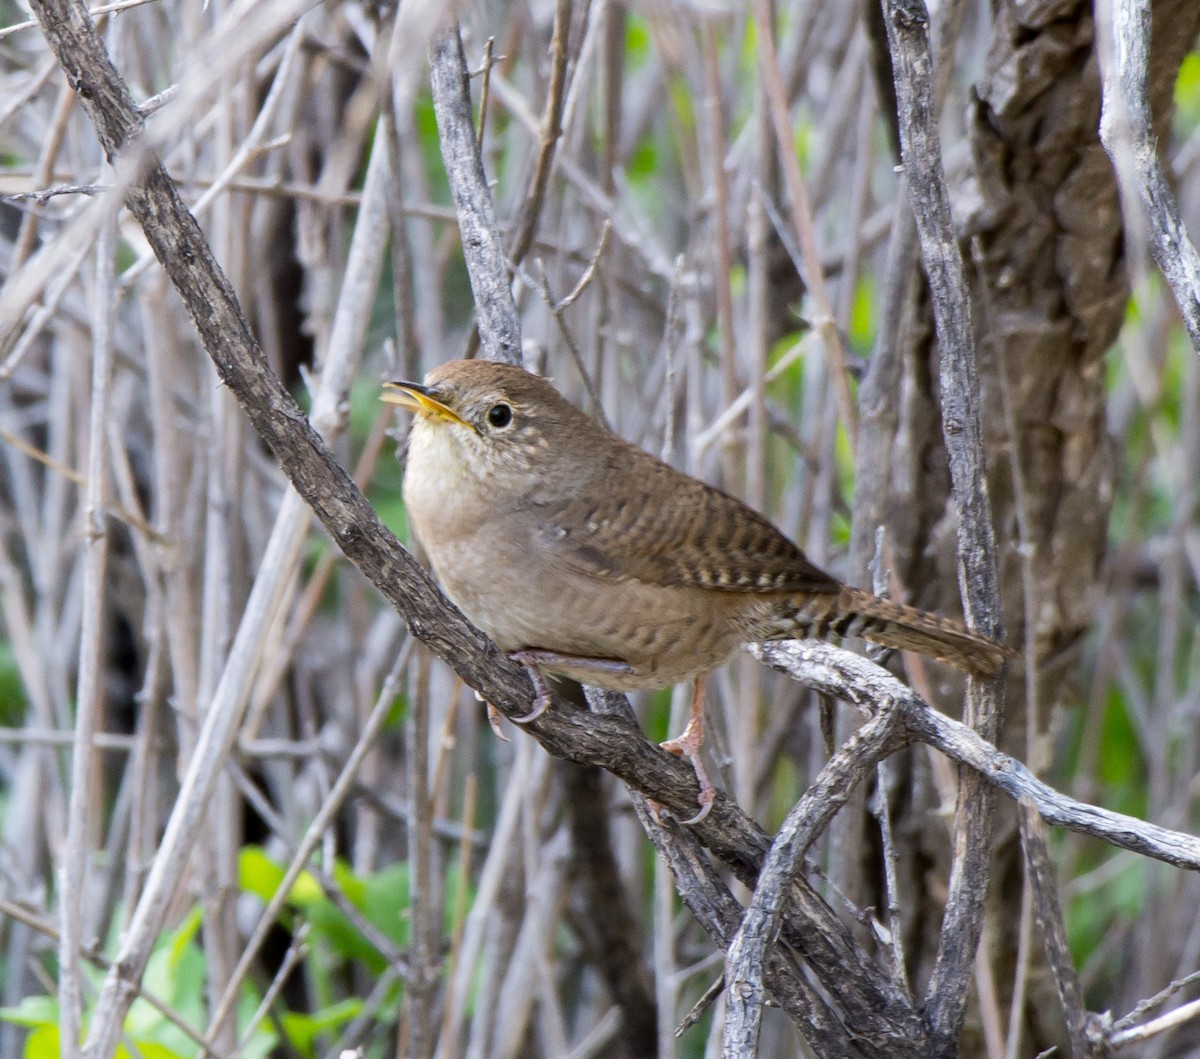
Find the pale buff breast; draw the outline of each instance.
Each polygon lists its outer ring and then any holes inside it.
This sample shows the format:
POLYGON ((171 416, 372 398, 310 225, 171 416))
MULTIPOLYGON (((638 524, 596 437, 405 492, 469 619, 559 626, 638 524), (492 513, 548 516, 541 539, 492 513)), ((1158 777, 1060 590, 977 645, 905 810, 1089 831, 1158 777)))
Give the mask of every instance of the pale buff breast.
POLYGON ((622 660, 634 668, 631 674, 599 673, 593 670, 565 667, 557 671, 581 681, 616 690, 665 687, 681 681, 731 654, 741 641, 727 615, 724 598, 692 589, 647 585, 632 579, 606 583, 538 560, 535 541, 527 537, 524 546, 514 546, 514 534, 488 532, 497 526, 494 522, 470 534, 439 538, 437 547, 427 549, 440 583, 457 607, 504 651, 534 648, 570 655, 622 660))

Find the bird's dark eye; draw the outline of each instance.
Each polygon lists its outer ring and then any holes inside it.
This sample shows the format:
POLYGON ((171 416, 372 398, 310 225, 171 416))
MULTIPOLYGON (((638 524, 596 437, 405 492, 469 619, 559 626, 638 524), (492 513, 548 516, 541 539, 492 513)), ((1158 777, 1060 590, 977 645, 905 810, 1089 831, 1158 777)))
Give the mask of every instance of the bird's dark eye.
POLYGON ((513 415, 511 407, 504 403, 498 403, 490 408, 487 413, 487 420, 492 427, 499 429, 506 427, 512 422, 513 415))

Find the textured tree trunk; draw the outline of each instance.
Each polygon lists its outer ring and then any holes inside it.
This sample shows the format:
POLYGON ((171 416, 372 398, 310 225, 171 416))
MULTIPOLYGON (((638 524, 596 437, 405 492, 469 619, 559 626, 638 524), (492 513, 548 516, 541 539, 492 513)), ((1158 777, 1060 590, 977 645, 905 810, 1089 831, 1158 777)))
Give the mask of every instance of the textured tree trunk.
MULTIPOLYGON (((990 492, 998 538, 1008 641, 1037 662, 1033 673, 1012 669, 1002 746, 1041 773, 1048 767, 1064 709, 1079 699, 1071 681, 1082 640, 1093 620, 1093 591, 1104 555, 1112 487, 1105 417, 1104 354, 1118 334, 1129 295, 1116 179, 1099 139, 1100 90, 1090 3, 1031 4, 996 4, 988 59, 968 116, 971 163, 948 174, 973 289, 973 314, 983 389, 990 492)), ((916 603, 952 614, 960 610, 955 563, 955 526, 935 390, 937 359, 924 284, 916 282, 898 339, 898 385, 878 387, 880 408, 864 408, 859 471, 878 476, 883 492, 856 503, 855 539, 869 541, 879 520, 886 524, 894 572, 916 603)), ((945 825, 937 815, 939 778, 923 752, 907 756, 907 771, 891 793, 901 841, 901 878, 926 898, 905 926, 918 989, 927 979, 936 950, 948 860, 945 825)), ((1008 1015, 1016 966, 1023 882, 1014 815, 1008 805, 998 817, 989 928, 984 935, 1001 1014, 1008 1015)), ((1151 98, 1160 121, 1168 113, 1178 65, 1200 26, 1200 7, 1191 0, 1165 0, 1154 5, 1155 30, 1151 98)), ((1029 1035, 1019 1055, 1065 1043, 1052 984, 1041 971, 1037 945, 1024 1008, 1029 1035)), ((983 1054, 979 1020, 971 1016, 962 1041, 963 1055, 983 1054)), ((949 683, 939 689, 944 709, 958 712, 961 690, 949 683)))

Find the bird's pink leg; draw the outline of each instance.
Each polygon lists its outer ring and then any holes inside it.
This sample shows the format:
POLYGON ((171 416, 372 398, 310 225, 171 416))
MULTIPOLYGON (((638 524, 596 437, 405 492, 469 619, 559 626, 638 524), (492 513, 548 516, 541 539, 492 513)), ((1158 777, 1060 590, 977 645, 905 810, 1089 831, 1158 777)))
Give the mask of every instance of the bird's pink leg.
POLYGON ((697 800, 701 807, 698 814, 682 822, 689 825, 701 822, 711 810, 716 794, 716 790, 708 775, 701 756, 704 730, 704 718, 703 707, 705 683, 705 675, 696 677, 688 725, 681 735, 660 744, 662 748, 675 755, 686 758, 693 767, 700 788, 697 800))

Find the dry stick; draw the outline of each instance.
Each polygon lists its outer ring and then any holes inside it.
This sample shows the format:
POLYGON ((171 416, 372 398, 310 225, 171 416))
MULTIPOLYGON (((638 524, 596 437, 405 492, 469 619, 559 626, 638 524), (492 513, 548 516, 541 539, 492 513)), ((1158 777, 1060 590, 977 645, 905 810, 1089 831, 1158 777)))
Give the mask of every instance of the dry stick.
MULTIPOLYGON (((742 910, 691 831, 667 829, 657 823, 641 798, 634 798, 638 815, 658 853, 666 863, 685 902, 714 942, 723 948, 728 945, 738 927, 742 910)), ((814 1051, 825 1059, 861 1059, 863 1054, 853 1045, 851 1036, 830 1009, 825 999, 811 984, 792 960, 777 946, 768 954, 764 977, 765 984, 779 1004, 797 1024, 805 1026, 805 1037, 814 1051)), ((920 1051, 897 1049, 888 1056, 920 1056, 920 1051)))
POLYGON ((1023 797, 1018 803, 1021 840, 1027 873, 1035 899, 1037 924, 1040 932, 1048 966, 1053 974, 1074 1056, 1081 1057, 1103 1054, 1104 1035, 1101 1020, 1087 1013, 1084 1007, 1082 990, 1068 945, 1061 906, 1045 836, 1045 828, 1032 801, 1023 797))
POLYGON ((631 909, 628 891, 621 874, 613 839, 602 771, 563 764, 559 770, 572 842, 571 853, 577 888, 583 903, 584 914, 591 928, 587 935, 586 956, 596 967, 622 1017, 619 1033, 627 1053, 634 1056, 655 1054, 658 1016, 654 1002, 654 988, 644 960, 641 923, 631 909))
MULTIPOLYGON (((22 905, 0 896, 0 914, 33 930, 44 935, 55 943, 60 942, 61 936, 52 924, 22 905)), ((153 993, 139 988, 138 997, 145 1002, 202 1049, 207 1045, 203 1036, 176 1010, 153 993)), ((89 947, 79 951, 81 955, 96 968, 108 970, 112 963, 101 952, 89 947)), ((54 987, 52 982, 47 992, 52 993, 54 987)))
MULTIPOLYGON (((170 121, 155 120, 153 146, 165 143, 192 119, 192 108, 209 97, 213 85, 230 79, 256 50, 310 6, 312 0, 277 0, 269 4, 256 4, 249 13, 241 7, 231 10, 208 39, 211 44, 190 57, 186 81, 189 90, 175 99, 170 121)), ((0 351, 5 350, 13 329, 19 325, 27 307, 39 297, 42 291, 61 277, 64 268, 82 248, 88 247, 108 213, 118 210, 131 182, 137 177, 137 165, 125 165, 108 193, 100 196, 72 220, 51 243, 44 245, 0 290, 0 351)), ((83 103, 94 123, 97 109, 106 114, 109 127, 99 138, 110 156, 140 131, 144 114, 133 104, 126 87, 113 69, 115 80, 104 77, 95 78, 101 96, 83 103)), ((97 62, 108 63, 104 48, 85 9, 77 8, 69 29, 66 18, 58 19, 68 34, 51 47, 62 66, 58 45, 81 43, 80 34, 88 34, 96 40, 78 53, 85 67, 97 62)), ((13 368, 12 358, 0 368, 0 379, 13 368)), ((51 8, 65 13, 67 3, 54 3, 51 8)), ((68 81, 77 90, 77 80, 69 76, 68 81)), ((35 12, 45 28, 44 16, 35 12)))
POLYGON ((76 274, 88 255, 100 227, 117 212, 119 203, 114 195, 102 200, 104 204, 82 212, 83 223, 79 218, 62 230, 52 242, 44 244, 24 267, 11 275, 0 292, 0 354, 8 352, 0 368, 0 381, 10 378, 47 324, 59 316, 59 305, 74 281, 76 274), (27 315, 28 321, 18 337, 15 332, 27 315), (27 310, 40 298, 41 304, 27 314, 27 310))
MULTIPOLYGON (((674 274, 674 261, 661 246, 651 241, 648 233, 634 229, 622 214, 612 196, 604 192, 584 170, 582 166, 567 155, 560 154, 557 159, 557 170, 596 213, 612 221, 614 233, 623 246, 637 257, 648 272, 667 283, 672 281, 674 274)), ((510 115, 535 136, 539 134, 539 123, 516 89, 499 73, 493 72, 491 79, 494 93, 498 101, 508 108, 510 115)))
POLYGON ((259 1025, 271 1010, 276 1000, 292 971, 308 955, 309 949, 307 938, 312 926, 307 922, 302 922, 295 931, 286 953, 263 996, 261 1001, 239 1036, 237 1054, 244 1054, 259 1025))
POLYGON ((428 1059, 435 1044, 433 1010, 440 973, 440 965, 434 940, 432 842, 433 807, 430 796, 430 772, 429 747, 432 705, 429 694, 429 656, 424 656, 409 678, 410 697, 408 716, 405 726, 405 761, 409 807, 407 826, 407 847, 409 870, 409 970, 405 1003, 409 1014, 409 1053, 413 1059, 428 1059))
POLYGON ((754 0, 753 6, 762 74, 782 167, 791 203, 793 224, 805 265, 805 280, 814 302, 814 326, 820 334, 829 360, 839 414, 853 447, 858 437, 858 420, 849 383, 846 356, 836 324, 816 241, 812 214, 807 192, 794 148, 786 96, 778 62, 769 3, 765 0, 754 0))
POLYGON ((1139 1020, 1167 1002, 1176 992, 1200 980, 1200 971, 1196 971, 1170 983, 1156 994, 1139 1002, 1130 1012, 1113 1023, 1113 1032, 1118 1033, 1136 1026, 1139 1020))
POLYGON ((83 915, 87 897, 86 878, 92 814, 95 801, 93 789, 94 741, 104 704, 104 590, 109 538, 104 514, 108 481, 107 425, 110 412, 113 366, 113 330, 115 322, 114 269, 114 224, 104 225, 96 244, 96 273, 93 294, 93 327, 87 494, 84 509, 84 579, 75 730, 76 740, 72 760, 66 843, 61 872, 61 933, 59 949, 60 1038, 64 1056, 70 1059, 79 1054, 82 1004, 79 958, 83 915))
POLYGON ((514 268, 522 262, 532 243, 542 211, 549 182, 557 143, 563 132, 561 124, 568 59, 568 39, 573 5, 571 0, 557 0, 550 47, 551 70, 546 104, 539 133, 538 151, 528 189, 523 200, 515 234, 508 252, 508 256, 514 268))
MULTIPOLYGON (((1034 567, 1036 529, 1030 508, 1030 493, 1022 459, 1022 434, 1018 426, 1014 401, 1019 391, 1004 341, 994 343, 1002 415, 1012 448, 1009 464, 1011 470, 1022 592, 1024 642, 1021 650, 1026 659, 1036 659, 1037 618, 1040 608, 1041 594, 1034 567)), ((1008 1032, 1005 1053, 1006 1059, 1015 1059, 1019 1053, 1025 1018, 1025 1007, 1034 948, 1032 934, 1034 906, 1030 877, 1026 874, 1022 880, 1021 915, 1018 928, 1017 959, 1009 1008, 1008 1032)), ((1025 760, 1035 773, 1042 773, 1049 764, 1049 734, 1046 729, 1038 667, 1029 663, 1025 668, 1024 683, 1026 723, 1025 760)), ((994 317, 994 309, 985 287, 981 297, 986 332, 991 333, 987 325, 994 317)), ((985 275, 980 244, 977 237, 971 244, 973 260, 978 275, 985 275)))
MULTIPOLYGON (((131 534, 131 543, 144 586, 145 615, 141 632, 147 646, 141 685, 134 697, 137 709, 137 731, 133 757, 127 762, 123 783, 129 784, 127 832, 120 853, 112 857, 111 879, 122 895, 122 928, 132 908, 133 900, 139 889, 142 868, 152 857, 157 845, 157 808, 153 778, 159 751, 157 744, 168 691, 168 649, 164 617, 165 593, 159 569, 157 541, 131 534), (123 872, 123 879, 117 882, 117 869, 123 872)), ((111 417, 107 427, 114 481, 118 495, 125 506, 141 515, 142 508, 123 425, 111 417)))
MULTIPOLYGON (((1149 216, 1152 238, 1149 245, 1155 261, 1170 285, 1196 353, 1200 353, 1200 256, 1189 236, 1162 165, 1149 102, 1148 89, 1151 25, 1150 4, 1145 0, 1110 0, 1112 21, 1110 32, 1101 31, 1100 39, 1109 46, 1100 48, 1103 69, 1100 135, 1127 196, 1135 189, 1149 216)), ((1097 13, 1098 22, 1105 5, 1097 13)))
MULTIPOLYGON (((901 149, 932 299, 940 353, 943 434, 949 458, 953 493, 958 514, 958 567, 967 624, 993 637, 1002 635, 995 545, 985 484, 978 383, 965 273, 949 208, 936 125, 932 61, 928 38, 928 16, 922 0, 885 0, 885 19, 893 61, 900 119, 901 149)), ((961 777, 948 897, 934 970, 926 993, 926 1013, 942 1055, 953 1052, 965 1012, 969 974, 982 927, 991 848, 991 795, 981 778, 968 771, 961 777)), ((995 741, 1003 710, 1002 682, 968 678, 965 718, 986 740, 995 741)))
POLYGON ((701 49, 704 83, 703 115, 709 130, 710 179, 713 196, 712 223, 716 236, 716 274, 713 279, 716 297, 717 316, 721 340, 720 357, 722 388, 722 404, 728 409, 737 396, 736 345, 732 292, 733 262, 729 217, 729 191, 726 170, 727 143, 721 101, 721 85, 717 51, 711 18, 702 16, 700 20, 701 49))
MULTIPOLYGON (((246 165, 264 150, 264 140, 278 112, 293 74, 297 58, 301 53, 301 43, 308 37, 306 28, 302 22, 293 29, 286 42, 270 88, 249 131, 242 139, 233 155, 192 206, 191 210, 194 216, 202 216, 222 192, 226 190, 246 165)), ((122 285, 127 286, 136 280, 153 260, 152 254, 146 254, 122 275, 122 285)))
POLYGON ((988 954, 991 948, 992 927, 985 919, 973 963, 973 970, 981 1031, 986 1059, 1004 1059, 1005 1041, 995 977, 988 954))
MULTIPOLYGON (((257 678, 246 719, 239 734, 239 746, 243 752, 256 743, 256 737, 269 707, 305 638, 317 613, 330 581, 340 562, 337 552, 330 550, 323 554, 290 613, 281 649, 274 654, 257 678)), ((380 416, 374 421, 353 473, 353 478, 359 490, 365 490, 373 478, 387 435, 388 417, 380 416)))
POLYGON ((483 946, 485 929, 489 917, 494 914, 497 899, 503 885, 511 850, 520 821, 521 806, 528 790, 541 781, 531 775, 530 755, 518 753, 494 825, 491 844, 484 862, 462 935, 461 945, 457 946, 455 964, 446 989, 446 1012, 438 1054, 446 1059, 461 1053, 458 1043, 458 1019, 466 1014, 470 993, 476 982, 477 960, 483 946))
MULTIPOLYGON (((87 488, 87 479, 85 475, 59 462, 19 436, 0 428, 0 442, 9 445, 77 485, 87 488)), ((109 502, 103 514, 114 517, 138 530, 140 534, 161 544, 166 543, 166 539, 159 534, 139 515, 135 513, 130 506, 109 502)))
MULTIPOLYGON (((549 944, 560 921, 569 860, 569 840, 565 828, 557 831, 545 845, 539 847, 537 864, 527 864, 525 889, 520 928, 510 958, 505 962, 504 977, 494 1006, 499 1019, 494 1028, 491 1053, 501 1059, 515 1059, 531 1025, 533 1012, 538 1000, 538 955, 549 944)), ((550 1046, 547 1054, 562 1055, 566 1050, 550 1046)))
MULTIPOLYGON (((520 266, 533 242, 544 206, 557 144, 563 133, 562 122, 564 91, 569 55, 567 46, 573 5, 569 0, 557 0, 550 49, 551 67, 549 88, 541 122, 537 133, 538 147, 528 186, 521 200, 515 231, 506 254, 510 268, 515 269, 520 266)), ((491 43, 489 39, 482 69, 484 74, 476 149, 482 159, 483 134, 491 82, 491 43)), ((478 326, 469 335, 466 356, 473 357, 480 336, 478 326)), ((584 5, 584 19, 590 6, 590 2, 584 5)))
MULTIPOLYGON (((120 1026, 186 861, 184 854, 193 841, 206 796, 222 766, 260 650, 258 631, 276 610, 307 527, 307 514, 292 493, 288 495, 262 565, 275 574, 257 581, 232 651, 160 848, 116 962, 105 982, 84 1054, 107 1057, 115 1046, 120 1026)), ((211 257, 206 243, 160 166, 150 161, 139 183, 130 187, 129 203, 162 260, 174 260, 178 266, 175 277, 197 325, 212 351, 254 348, 247 326, 235 309, 235 298, 211 257)), ((138 131, 138 118, 122 82, 104 54, 103 47, 79 5, 60 0, 39 7, 37 13, 73 84, 87 85, 87 107, 108 154, 115 156, 138 131)), ((327 382, 334 396, 318 394, 314 413, 335 424, 344 365, 327 382)))
MULTIPOLYGON (((463 794, 462 827, 458 849, 458 871, 452 908, 449 950, 446 959, 445 976, 447 982, 454 982, 459 965, 468 905, 468 886, 472 868, 473 846, 470 837, 475 821, 478 775, 474 770, 466 775, 463 794)), ((453 995, 448 991, 443 1005, 442 1036, 446 1036, 448 1027, 453 1025, 457 1017, 452 1001, 453 995)))
POLYGON ((879 702, 877 711, 830 759, 788 815, 774 839, 743 921, 728 949, 724 966, 728 1000, 722 1055, 728 1059, 756 1054, 765 999, 763 977, 767 954, 778 935, 785 893, 809 846, 874 767, 905 743, 898 700, 879 702))
MULTIPOLYGON (((348 1053, 354 1059, 358 1059, 366 1053, 364 1045, 372 1034, 378 1039, 383 1036, 382 1027, 394 1013, 395 985, 402 980, 395 967, 387 966, 375 980, 368 995, 362 999, 357 1015, 343 1027, 340 1038, 335 1046, 325 1054, 332 1056, 342 1056, 348 1053), (390 1006, 386 1014, 381 1014, 385 1002, 390 1006)), ((400 1016, 402 1021, 405 1017, 403 1009, 400 1016)))
MULTIPOLYGON (((555 300, 542 259, 538 258, 535 263, 538 274, 537 278, 547 305, 553 316, 583 383, 593 417, 611 429, 599 394, 583 360, 582 354, 566 319, 565 309, 570 303, 567 299, 577 297, 582 290, 583 278, 569 296, 559 301, 555 300)), ((594 261, 598 261, 599 255, 603 250, 604 240, 610 226, 606 221, 594 261)), ((594 275, 594 269, 589 266, 589 273, 594 275)))
POLYGON ((520 324, 510 290, 503 247, 474 132, 465 59, 458 27, 440 31, 430 44, 431 85, 442 155, 456 208, 478 319, 480 337, 487 359, 521 364, 520 324))
MULTIPOLYGON (((634 794, 634 807, 646 833, 674 878, 677 890, 710 937, 723 948, 728 946, 737 929, 742 910, 726 885, 704 854, 691 829, 668 827, 649 808, 645 798, 634 794)), ((859 1056, 845 1028, 841 1025, 825 1000, 793 962, 778 947, 769 954, 763 977, 772 993, 797 1024, 804 1026, 808 1042, 823 1057, 859 1056)), ((632 711, 627 699, 618 693, 586 688, 587 698, 595 716, 616 716, 632 721, 632 711)), ((921 1054, 897 1049, 895 1055, 921 1054)))
MULTIPOLYGON (((120 0, 116 2, 98 5, 89 9, 89 16, 94 17, 108 13, 127 10, 157 0, 120 0)), ((27 29, 38 27, 38 20, 26 20, 0 29, 0 41, 15 33, 27 29)))
POLYGON ((680 1022, 674 1032, 675 1039, 679 1039, 694 1025, 699 1022, 702 1017, 713 1005, 724 990, 724 979, 723 974, 709 985, 680 1022))
POLYGON ((1162 1016, 1141 1025, 1113 1034, 1108 1043, 1113 1050, 1118 1050, 1150 1039, 1156 1035, 1174 1030, 1187 1021, 1200 1017, 1200 999, 1190 1002, 1162 1016))
MULTIPOLYGON (((44 134, 41 152, 31 178, 35 186, 47 184, 51 179, 75 100, 75 95, 70 87, 65 85, 60 87, 49 130, 44 134)), ((30 210, 23 216, 6 265, 10 273, 19 271, 33 249, 38 238, 39 215, 37 211, 30 210)))
POLYGON ((891 674, 863 658, 822 641, 808 640, 750 646, 750 651, 767 664, 821 692, 873 710, 872 702, 902 701, 905 727, 912 739, 925 743, 981 776, 986 782, 1017 800, 1027 798, 1045 821, 1181 868, 1200 871, 1200 838, 1075 800, 1039 780, 1025 765, 995 748, 970 727, 935 710, 891 674))
POLYGON ((222 1025, 238 997, 241 981, 258 955, 259 949, 291 894, 293 885, 307 866, 308 861, 353 787, 359 769, 391 711, 398 691, 400 678, 409 661, 412 643, 410 639, 381 686, 376 703, 361 732, 355 745, 321 807, 298 844, 296 852, 275 893, 259 918, 230 977, 226 990, 210 1016, 208 1037, 211 1038, 213 1028, 222 1025))

